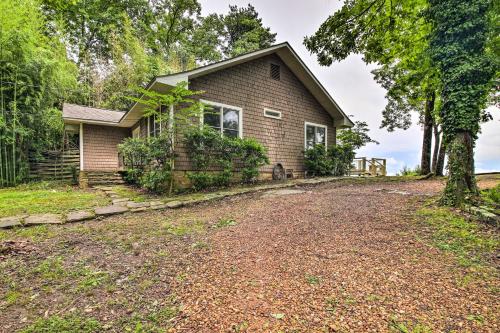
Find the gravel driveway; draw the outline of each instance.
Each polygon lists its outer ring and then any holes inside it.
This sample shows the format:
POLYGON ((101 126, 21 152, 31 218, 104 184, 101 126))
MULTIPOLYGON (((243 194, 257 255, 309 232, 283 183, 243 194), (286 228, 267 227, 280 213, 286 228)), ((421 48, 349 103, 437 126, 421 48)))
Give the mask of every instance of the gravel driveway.
POLYGON ((150 311, 152 302, 161 303, 173 295, 180 306, 179 312, 168 323, 172 332, 386 332, 400 324, 422 330, 414 332, 426 332, 425 326, 436 332, 499 332, 498 280, 486 282, 480 280, 461 285, 464 272, 452 256, 432 247, 420 237, 423 232, 414 219, 414 211, 443 187, 442 181, 430 181, 356 184, 333 183, 281 192, 260 193, 235 197, 218 202, 166 212, 149 212, 60 228, 51 238, 34 244, 37 250, 30 254, 14 256, 4 268, 28 294, 41 289, 42 282, 33 277, 24 277, 17 273, 20 267, 34 266, 48 256, 65 256, 64 267, 74 265, 77 257, 93 267, 109 272, 111 288, 97 287, 85 296, 71 294, 61 286, 61 281, 53 283, 53 293, 33 299, 31 306, 15 305, 5 308, 0 317, 6 331, 25 325, 38 315, 63 314, 68 311, 80 311, 99 319, 110 331, 121 331, 117 323, 125 317, 150 311), (193 233, 171 228, 169 236, 157 231, 169 220, 174 227, 180 221, 194 220, 202 224, 192 225, 193 233), (140 287, 145 280, 153 282, 145 288, 140 287))

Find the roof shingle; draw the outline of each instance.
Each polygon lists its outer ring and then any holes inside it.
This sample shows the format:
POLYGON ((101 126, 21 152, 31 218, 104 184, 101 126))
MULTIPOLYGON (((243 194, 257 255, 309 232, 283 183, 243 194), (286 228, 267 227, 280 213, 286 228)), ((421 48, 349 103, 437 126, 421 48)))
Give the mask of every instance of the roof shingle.
POLYGON ((63 108, 63 119, 76 119, 83 120, 104 122, 115 123, 119 123, 125 112, 90 107, 66 103, 64 103, 63 108))

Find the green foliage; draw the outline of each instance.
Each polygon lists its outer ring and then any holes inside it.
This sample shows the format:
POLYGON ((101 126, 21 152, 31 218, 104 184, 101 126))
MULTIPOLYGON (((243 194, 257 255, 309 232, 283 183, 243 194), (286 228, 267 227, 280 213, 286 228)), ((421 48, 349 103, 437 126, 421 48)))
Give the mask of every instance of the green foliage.
POLYGON ((309 176, 327 176, 332 175, 332 161, 328 157, 327 151, 324 145, 319 144, 309 149, 305 150, 304 155, 304 162, 308 177, 309 176))
POLYGON ((59 109, 62 100, 70 96, 70 92, 76 85, 76 68, 72 62, 67 59, 64 47, 56 37, 44 34, 47 23, 40 10, 40 3, 36 0, 27 0, 13 1, 0 1, 0 72, 0 187, 7 185, 14 185, 26 179, 28 174, 28 155, 36 156, 44 149, 59 147, 62 137, 63 126, 59 109))
POLYGON ((342 176, 346 175, 350 172, 355 155, 355 153, 351 145, 347 144, 341 144, 330 147, 328 151, 328 158, 331 164, 331 173, 335 176, 342 176))
POLYGON ((497 184, 495 187, 481 191, 482 196, 485 201, 493 204, 500 205, 500 184, 497 184))
POLYGON ((397 176, 417 176, 421 175, 421 170, 419 165, 418 165, 413 169, 405 165, 404 165, 402 169, 397 173, 397 176))
POLYGON ((252 138, 247 138, 239 140, 238 151, 238 156, 243 166, 241 171, 242 173, 242 178, 244 183, 250 183, 254 182, 258 179, 259 173, 259 168, 269 163, 269 159, 267 155, 267 150, 261 143, 256 140, 252 138))
POLYGON ((243 182, 248 183, 256 181, 259 174, 259 168, 269 162, 267 155, 267 151, 264 146, 254 139, 249 138, 243 139, 224 136, 209 127, 205 126, 201 128, 194 128, 185 134, 185 139, 188 155, 194 167, 197 171, 188 173, 188 177, 197 191, 213 187, 224 187, 229 185, 232 177, 233 171, 236 167, 241 167, 242 177, 243 182))
POLYGON ((432 333, 432 329, 427 326, 423 324, 416 322, 418 323, 400 321, 396 317, 392 317, 390 321, 389 327, 391 331, 391 332, 400 333, 432 333))
POLYGON ((369 130, 366 122, 356 121, 352 128, 342 129, 337 133, 337 139, 341 145, 351 146, 355 150, 360 148, 364 146, 369 143, 373 143, 378 144, 378 142, 372 139, 368 134, 369 130))
POLYGON ((217 229, 226 227, 233 226, 237 225, 237 222, 233 219, 220 219, 217 223, 213 225, 214 226, 212 227, 217 229))
POLYGON ((33 324, 22 330, 19 332, 26 333, 49 333, 54 332, 77 333, 96 333, 102 331, 102 324, 98 320, 91 318, 87 318, 74 314, 62 317, 58 316, 51 316, 47 318, 41 318, 37 320, 33 324))
POLYGON ((140 179, 140 185, 144 188, 154 193, 165 193, 168 191, 168 187, 170 183, 172 176, 171 172, 167 166, 162 168, 154 168, 145 172, 140 179))

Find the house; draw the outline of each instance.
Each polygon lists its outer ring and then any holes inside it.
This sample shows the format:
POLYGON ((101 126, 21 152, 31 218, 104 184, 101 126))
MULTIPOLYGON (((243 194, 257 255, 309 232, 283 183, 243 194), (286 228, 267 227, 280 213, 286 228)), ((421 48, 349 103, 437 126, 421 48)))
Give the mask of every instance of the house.
MULTIPOLYGON (((205 91, 195 97, 212 106, 211 114, 204 115, 203 122, 226 135, 255 138, 268 148, 270 164, 262 168, 261 173, 265 178, 288 169, 296 177, 303 176, 305 172, 303 154, 304 149, 315 144, 333 145, 336 140, 336 130, 354 125, 287 42, 266 48, 192 70, 170 75, 158 76, 146 88, 163 93, 180 82, 188 82, 189 89, 205 91)), ((79 138, 80 160, 80 170, 83 175, 95 172, 117 172, 123 168, 118 155, 117 145, 125 138, 131 136, 153 136, 161 130, 154 120, 143 118, 144 106, 136 103, 128 112, 114 111, 64 103, 63 114, 66 130, 77 134, 79 138)), ((176 148, 180 153, 176 161, 176 173, 181 175, 190 169, 190 161, 180 145, 176 148)))

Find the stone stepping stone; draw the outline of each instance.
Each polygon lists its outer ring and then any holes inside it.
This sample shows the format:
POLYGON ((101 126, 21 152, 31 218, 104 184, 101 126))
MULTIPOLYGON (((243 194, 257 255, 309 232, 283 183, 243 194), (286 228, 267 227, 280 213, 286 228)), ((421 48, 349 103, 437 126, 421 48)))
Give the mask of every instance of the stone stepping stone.
POLYGON ((301 190, 291 189, 282 189, 278 190, 272 190, 264 193, 263 196, 264 197, 271 197, 287 195, 291 195, 304 193, 306 191, 301 190))
POLYGON ((166 207, 171 208, 178 208, 184 206, 185 203, 181 201, 171 201, 167 203, 166 202, 166 207))
POLYGON ((118 205, 109 205, 111 206, 99 207, 95 209, 95 214, 101 216, 105 216, 119 214, 123 213, 128 211, 128 208, 124 206, 118 205))
POLYGON ((125 202, 125 203, 129 201, 129 198, 116 198, 118 199, 113 199, 112 202, 114 204, 121 203, 125 202))
POLYGON ((146 208, 150 206, 150 203, 148 202, 134 202, 130 201, 127 203, 127 207, 132 209, 141 208, 146 208))
POLYGON ((64 221, 61 214, 55 214, 47 213, 45 214, 37 214, 28 216, 24 221, 25 226, 26 225, 48 224, 62 224, 64 221))
POLYGON ((22 215, 18 216, 13 216, 2 218, 0 218, 0 228, 8 228, 22 225, 23 220, 28 216, 26 215, 22 215))
POLYGON ((75 222, 82 221, 94 218, 95 217, 95 213, 91 211, 75 211, 67 214, 66 221, 69 222, 75 222))

